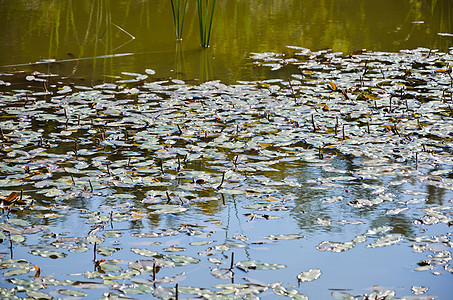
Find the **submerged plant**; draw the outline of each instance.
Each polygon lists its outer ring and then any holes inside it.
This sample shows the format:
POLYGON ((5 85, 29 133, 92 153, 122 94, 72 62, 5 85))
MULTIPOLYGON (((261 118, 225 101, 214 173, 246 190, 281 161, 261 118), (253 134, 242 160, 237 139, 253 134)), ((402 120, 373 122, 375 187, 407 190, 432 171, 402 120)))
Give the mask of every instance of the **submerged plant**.
POLYGON ((187 0, 174 0, 176 1, 170 0, 172 7, 173 18, 175 27, 175 32, 176 40, 178 41, 182 40, 183 28, 185 15, 187 4, 187 0))
POLYGON ((214 10, 216 1, 214 0, 210 6, 210 0, 197 0, 198 15, 200 32, 200 39, 202 47, 209 47, 210 38, 212 26, 214 10))

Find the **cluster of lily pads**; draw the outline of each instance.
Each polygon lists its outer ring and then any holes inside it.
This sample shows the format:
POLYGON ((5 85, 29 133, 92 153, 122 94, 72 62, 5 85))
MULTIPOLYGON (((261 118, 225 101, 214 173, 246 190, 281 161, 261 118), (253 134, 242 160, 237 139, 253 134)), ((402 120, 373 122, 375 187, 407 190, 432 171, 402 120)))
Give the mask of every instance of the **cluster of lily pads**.
MULTIPOLYGON (((207 299, 255 298, 272 295, 308 299, 303 288, 307 282, 319 282, 328 270, 300 265, 300 271, 280 281, 265 282, 252 278, 255 273, 287 269, 271 251, 266 261, 250 258, 255 253, 282 242, 295 245, 303 240, 315 241, 318 253, 351 251, 370 240, 363 251, 406 243, 414 253, 426 253, 426 259, 414 263, 413 270, 451 277, 451 233, 447 228, 453 224, 451 199, 453 154, 453 54, 421 49, 391 53, 363 51, 346 54, 289 47, 290 54, 254 53, 250 58, 257 68, 266 68, 270 78, 227 85, 217 81, 198 83, 156 78, 154 70, 148 69, 142 74, 125 72, 108 83, 89 85, 52 74, 17 72, 0 74, 1 143, 0 182, 2 201, 0 260, 3 276, 0 282, 0 296, 11 298, 28 297, 36 299, 94 296, 112 299, 154 295, 159 298, 196 297, 207 299), (234 208, 239 223, 257 226, 228 235, 229 218, 223 212, 234 208), (361 233, 350 240, 334 240, 336 230, 345 232, 346 224, 356 226, 361 233), (332 229, 332 240, 317 240, 316 232, 323 232, 324 228, 332 229), (284 230, 289 218, 300 224, 297 232, 284 230), (429 226, 443 226, 437 235, 423 235, 429 226), (207 282, 190 280, 192 272, 210 278, 207 282), (442 191, 436 204, 426 188, 442 191), (400 216, 407 230, 400 228, 394 218, 400 216), (389 225, 373 221, 385 217, 389 225), (261 225, 271 231, 266 234, 259 230, 261 225), (54 276, 45 269, 59 270, 54 276)), ((396 294, 395 290, 381 289, 372 292, 353 295, 346 291, 335 290, 330 294, 336 299, 392 299, 396 294)), ((413 285, 412 294, 431 299, 427 287, 413 285)))

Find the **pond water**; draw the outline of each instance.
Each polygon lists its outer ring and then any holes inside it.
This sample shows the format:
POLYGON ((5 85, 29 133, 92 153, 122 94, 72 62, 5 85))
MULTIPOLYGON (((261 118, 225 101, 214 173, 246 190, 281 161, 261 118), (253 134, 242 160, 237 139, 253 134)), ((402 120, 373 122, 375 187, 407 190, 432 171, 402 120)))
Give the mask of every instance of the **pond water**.
POLYGON ((449 1, 329 1, 218 1, 211 48, 200 49, 193 2, 189 6, 182 44, 175 43, 170 5, 167 1, 1 1, 0 10, 3 19, 0 63, 3 67, 0 73, 0 191, 2 210, 0 222, 0 294, 2 298, 172 299, 177 298, 232 299, 450 299, 453 269, 451 262, 453 211, 453 128, 451 103, 453 95, 453 56, 449 1), (40 63, 44 58, 57 61, 40 63))
POLYGON ((439 34, 452 32, 452 3, 448 0, 427 1, 393 0, 370 1, 358 0, 308 0, 218 1, 213 24, 211 47, 205 50, 200 47, 198 23, 195 1, 189 1, 185 21, 182 43, 176 43, 170 1, 81 0, 77 1, 37 0, 5 0, 0 2, 0 16, 2 20, 0 35, 0 66, 25 64, 55 59, 58 63, 17 67, 90 80, 107 81, 125 71, 143 73, 146 68, 153 68, 161 78, 171 77, 186 80, 221 80, 225 83, 232 83, 238 80, 264 79, 271 75, 264 70, 257 70, 245 59, 253 52, 286 52, 286 45, 302 46, 312 50, 329 49, 346 53, 363 49, 375 51, 395 51, 420 47, 445 50, 452 45, 452 37, 439 34), (102 58, 114 54, 119 56, 102 58))

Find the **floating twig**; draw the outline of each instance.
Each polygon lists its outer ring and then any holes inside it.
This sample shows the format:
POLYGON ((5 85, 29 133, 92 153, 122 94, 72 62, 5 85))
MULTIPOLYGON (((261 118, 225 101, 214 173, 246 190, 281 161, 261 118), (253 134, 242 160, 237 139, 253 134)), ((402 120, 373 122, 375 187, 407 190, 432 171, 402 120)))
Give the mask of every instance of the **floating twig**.
POLYGON ((154 260, 152 269, 153 273, 152 275, 153 281, 153 285, 155 288, 156 276, 156 263, 154 260))
POLYGON ((236 155, 233 161, 234 169, 237 170, 237 167, 239 155, 236 155))
POLYGON ((224 182, 225 172, 225 170, 222 174, 221 184, 220 182, 219 187, 218 185, 216 189, 219 189, 223 184, 224 182))
POLYGON ((182 134, 182 130, 179 124, 176 124, 179 131, 180 136, 182 134))
POLYGON ((12 260, 13 258, 13 243, 11 233, 10 234, 10 254, 12 260))
POLYGON ((415 168, 418 169, 418 152, 416 152, 415 155, 415 168))
POLYGON ((312 114, 311 118, 312 120, 313 132, 316 132, 316 127, 314 119, 314 115, 312 114))
POLYGON ((171 200, 170 196, 167 190, 166 193, 167 199, 168 199, 166 204, 169 204, 171 200))
POLYGON ((234 252, 232 252, 231 256, 230 271, 232 271, 234 267, 234 252))
POLYGON ((74 150, 73 150, 76 157, 77 159, 78 153, 78 144, 76 139, 74 142, 74 150))
POLYGON ((290 89, 292 93, 292 95, 294 99, 294 103, 296 106, 297 102, 297 98, 291 82, 291 79, 288 79, 288 84, 289 82, 290 89))

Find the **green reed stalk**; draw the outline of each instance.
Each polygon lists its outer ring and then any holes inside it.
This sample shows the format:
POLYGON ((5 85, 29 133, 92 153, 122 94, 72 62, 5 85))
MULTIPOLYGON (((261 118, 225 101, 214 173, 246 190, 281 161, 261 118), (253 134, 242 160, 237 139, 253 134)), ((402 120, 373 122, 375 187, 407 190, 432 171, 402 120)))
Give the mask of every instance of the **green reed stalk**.
POLYGON ((181 42, 182 38, 184 21, 187 4, 187 0, 175 0, 175 3, 173 0, 169 0, 171 1, 173 17, 175 28, 175 32, 176 40, 181 42))
POLYGON ((210 38, 212 26, 214 12, 215 4, 216 0, 213 0, 211 5, 209 5, 210 0, 197 0, 198 12, 200 32, 200 39, 202 47, 209 47, 210 38))

